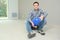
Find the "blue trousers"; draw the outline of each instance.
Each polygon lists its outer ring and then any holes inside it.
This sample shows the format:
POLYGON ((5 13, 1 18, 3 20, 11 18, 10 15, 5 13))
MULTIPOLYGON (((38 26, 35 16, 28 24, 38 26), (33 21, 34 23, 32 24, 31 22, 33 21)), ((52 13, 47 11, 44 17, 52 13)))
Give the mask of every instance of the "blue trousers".
MULTIPOLYGON (((46 19, 45 19, 43 20, 42 20, 40 24, 39 25, 39 26, 37 30, 42 30, 42 29, 47 22, 46 23, 46 19)), ((28 32, 32 32, 32 30, 30 22, 27 20, 26 21, 26 28, 28 32)))

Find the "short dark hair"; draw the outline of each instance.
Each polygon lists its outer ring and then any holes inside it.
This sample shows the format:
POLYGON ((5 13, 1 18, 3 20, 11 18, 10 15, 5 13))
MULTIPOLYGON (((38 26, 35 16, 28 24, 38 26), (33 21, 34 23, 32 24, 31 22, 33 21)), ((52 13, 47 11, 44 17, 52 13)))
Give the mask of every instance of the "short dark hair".
POLYGON ((34 2, 33 5, 36 3, 39 5, 39 3, 38 2, 34 2))

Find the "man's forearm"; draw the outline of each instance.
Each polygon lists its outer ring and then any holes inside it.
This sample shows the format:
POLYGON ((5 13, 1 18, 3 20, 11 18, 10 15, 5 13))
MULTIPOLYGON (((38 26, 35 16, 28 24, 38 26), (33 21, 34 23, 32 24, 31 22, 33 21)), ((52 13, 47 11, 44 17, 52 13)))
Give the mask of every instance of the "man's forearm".
POLYGON ((34 23, 30 20, 32 19, 29 19, 30 23, 34 23))
POLYGON ((31 20, 30 18, 29 20, 32 25, 33 28, 34 26, 34 24, 31 20))

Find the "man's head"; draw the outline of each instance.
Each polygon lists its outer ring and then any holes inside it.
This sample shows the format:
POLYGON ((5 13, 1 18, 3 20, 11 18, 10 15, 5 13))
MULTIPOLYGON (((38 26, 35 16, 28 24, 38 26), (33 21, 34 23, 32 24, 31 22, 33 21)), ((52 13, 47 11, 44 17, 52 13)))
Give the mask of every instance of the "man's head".
POLYGON ((34 1, 33 6, 35 10, 39 9, 39 3, 37 2, 35 2, 34 1))

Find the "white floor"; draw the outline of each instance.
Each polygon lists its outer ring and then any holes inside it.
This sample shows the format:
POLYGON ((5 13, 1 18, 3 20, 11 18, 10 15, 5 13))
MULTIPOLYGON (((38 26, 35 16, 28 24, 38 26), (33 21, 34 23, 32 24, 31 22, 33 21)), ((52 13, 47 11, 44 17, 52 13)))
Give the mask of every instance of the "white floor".
POLYGON ((0 40, 60 40, 60 26, 56 25, 49 25, 47 24, 44 28, 46 35, 45 36, 39 35, 41 34, 36 33, 36 37, 32 38, 33 39, 28 39, 27 37, 27 33, 25 25, 25 22, 22 20, 4 20, 6 21, 2 20, 4 21, 0 21, 0 40))

